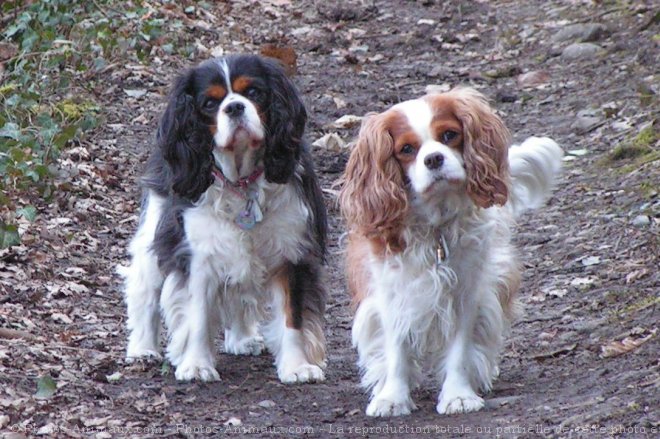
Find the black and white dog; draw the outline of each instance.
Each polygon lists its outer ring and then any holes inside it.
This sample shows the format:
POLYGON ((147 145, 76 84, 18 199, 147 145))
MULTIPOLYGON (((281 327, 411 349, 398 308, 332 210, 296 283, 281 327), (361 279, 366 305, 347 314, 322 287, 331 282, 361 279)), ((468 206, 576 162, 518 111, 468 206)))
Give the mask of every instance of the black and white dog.
POLYGON ((232 354, 259 355, 266 346, 273 353, 280 381, 289 383, 324 380, 325 350, 323 319, 326 296, 321 277, 325 250, 326 214, 310 153, 302 139, 307 114, 297 91, 275 60, 249 55, 236 55, 207 61, 178 77, 158 130, 157 146, 151 154, 142 183, 144 190, 141 218, 137 232, 130 245, 131 265, 120 269, 125 281, 129 336, 126 358, 159 357, 160 314, 168 329, 167 357, 176 368, 176 379, 212 381, 220 378, 215 366, 214 340, 220 325, 224 326, 224 351, 232 354))

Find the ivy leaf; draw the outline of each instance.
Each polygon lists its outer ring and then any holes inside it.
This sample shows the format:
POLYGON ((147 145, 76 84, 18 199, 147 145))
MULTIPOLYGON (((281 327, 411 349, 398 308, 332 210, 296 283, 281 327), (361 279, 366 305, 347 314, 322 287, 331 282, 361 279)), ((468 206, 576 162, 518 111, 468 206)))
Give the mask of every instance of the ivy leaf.
POLYGON ((5 124, 0 130, 0 137, 5 137, 17 140, 21 137, 20 127, 15 123, 10 122, 5 124))
POLYGON ((37 383, 37 392, 35 393, 35 397, 41 399, 48 399, 53 396, 57 389, 56 383, 53 378, 49 375, 45 375, 40 377, 37 383))
POLYGON ((65 128, 58 134, 54 137, 53 141, 53 145, 59 149, 63 148, 67 143, 75 137, 78 128, 74 125, 70 125, 65 128))
POLYGON ((123 376, 120 372, 116 372, 110 375, 106 375, 106 378, 109 383, 114 383, 119 381, 123 376))
POLYGON ((168 361, 164 361, 161 366, 160 371, 161 376, 167 376, 171 374, 171 366, 169 362, 168 361))
POLYGON ((0 249, 8 248, 12 246, 20 244, 20 237, 18 233, 17 227, 14 225, 10 225, 0 222, 0 249))
POLYGON ((30 222, 33 222, 35 219, 37 214, 37 210, 34 206, 30 205, 29 205, 25 207, 17 210, 16 213, 17 216, 22 217, 26 219, 30 222))

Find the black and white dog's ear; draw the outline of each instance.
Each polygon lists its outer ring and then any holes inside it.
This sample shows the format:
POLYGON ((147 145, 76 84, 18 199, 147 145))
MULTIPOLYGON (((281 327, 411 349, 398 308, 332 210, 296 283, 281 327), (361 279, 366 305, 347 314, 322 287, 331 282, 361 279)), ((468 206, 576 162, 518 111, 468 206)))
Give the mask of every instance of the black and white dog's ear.
POLYGON ((302 138, 306 123, 307 115, 305 108, 296 88, 280 66, 277 61, 269 59, 263 59, 264 64, 270 84, 272 96, 268 111, 266 148, 264 160, 265 168, 265 177, 270 182, 283 184, 289 181, 295 171, 302 146, 302 138))
POLYGON ((194 81, 195 70, 191 70, 178 77, 170 94, 168 105, 161 119, 157 136, 158 147, 161 149, 163 157, 168 163, 171 173, 171 190, 177 195, 195 202, 212 182, 211 163, 208 157, 212 154, 212 133, 202 126, 195 108, 194 81))

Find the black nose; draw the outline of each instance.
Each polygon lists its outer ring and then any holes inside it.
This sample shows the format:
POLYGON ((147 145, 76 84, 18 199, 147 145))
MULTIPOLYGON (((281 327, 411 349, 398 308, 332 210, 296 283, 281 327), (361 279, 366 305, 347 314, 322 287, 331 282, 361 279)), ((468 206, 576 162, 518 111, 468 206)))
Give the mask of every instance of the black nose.
POLYGON ((444 160, 444 156, 438 152, 427 155, 424 159, 424 163, 427 168, 431 170, 435 170, 440 168, 443 164, 444 160))
POLYGON ((232 102, 227 105, 224 109, 224 111, 228 116, 233 118, 241 116, 244 112, 245 108, 244 104, 240 102, 232 102))

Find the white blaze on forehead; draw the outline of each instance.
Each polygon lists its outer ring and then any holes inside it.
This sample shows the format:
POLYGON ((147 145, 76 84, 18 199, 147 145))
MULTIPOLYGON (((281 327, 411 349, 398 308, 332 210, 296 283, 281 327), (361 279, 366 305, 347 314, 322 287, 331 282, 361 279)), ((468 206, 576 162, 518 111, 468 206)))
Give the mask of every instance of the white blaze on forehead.
POLYGON ((432 110, 428 103, 419 99, 401 102, 392 108, 401 112, 407 117, 408 123, 415 133, 419 136, 421 141, 424 142, 432 138, 430 127, 433 116, 432 110))
POLYGON ((227 93, 222 100, 216 116, 217 129, 214 135, 215 147, 213 151, 216 164, 230 181, 235 181, 252 173, 256 164, 257 149, 265 135, 261 119, 255 104, 243 95, 232 90, 231 81, 231 71, 225 59, 218 60, 218 65, 223 74, 227 93), (235 102, 240 102, 244 107, 242 114, 237 117, 230 116, 225 110, 227 106, 235 102))
POLYGON ((231 93, 231 89, 230 72, 229 67, 225 59, 223 59, 219 61, 220 70, 221 69, 222 70, 225 81, 227 91, 231 93))
POLYGON ((419 138, 420 142, 415 160, 406 172, 414 191, 422 193, 439 181, 450 182, 465 181, 465 172, 463 168, 463 160, 459 151, 453 149, 434 139, 431 124, 434 114, 433 109, 426 100, 419 99, 402 102, 392 107, 405 115, 411 128, 419 138), (423 161, 427 156, 439 153, 443 156, 443 165, 436 169, 429 169, 423 161))

